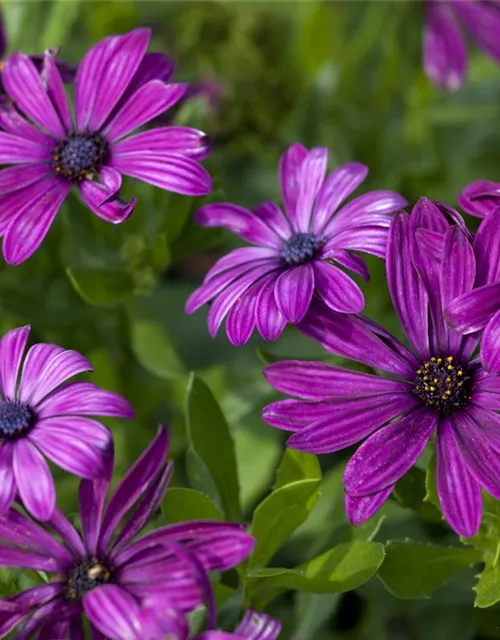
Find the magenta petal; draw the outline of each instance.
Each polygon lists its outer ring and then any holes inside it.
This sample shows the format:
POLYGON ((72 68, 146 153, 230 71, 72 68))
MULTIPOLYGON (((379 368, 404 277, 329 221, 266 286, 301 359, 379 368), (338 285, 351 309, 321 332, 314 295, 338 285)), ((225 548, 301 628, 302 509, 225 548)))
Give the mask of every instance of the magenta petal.
POLYGON ((493 317, 484 330, 483 337, 481 343, 481 360, 484 368, 491 373, 496 373, 500 372, 500 310, 493 317))
POLYGON ((109 201, 109 190, 104 186, 94 181, 84 180, 79 185, 81 195, 85 203, 93 213, 107 222, 114 224, 118 224, 123 222, 130 216, 134 209, 137 202, 135 197, 128 203, 122 201, 116 197, 109 201))
POLYGON ((278 278, 275 285, 275 298, 277 306, 281 313, 288 322, 294 324, 300 322, 304 317, 308 310, 313 295, 315 282, 314 271, 312 265, 307 263, 299 266, 290 268, 283 272, 278 278))
POLYGON ((301 165, 298 179, 299 181, 295 214, 290 216, 292 227, 298 232, 306 232, 310 231, 311 216, 314 203, 323 183, 326 172, 328 157, 328 149, 324 147, 319 147, 310 150, 301 165))
POLYGON ((3 398, 7 400, 15 400, 18 375, 22 358, 30 332, 30 326, 28 325, 7 332, 0 340, 0 385, 3 398))
POLYGON ((470 292, 473 288, 475 277, 475 261, 474 252, 471 245, 459 227, 455 226, 450 228, 445 235, 445 242, 443 250, 441 282, 441 295, 444 306, 460 295, 470 292))
MULTIPOLYGON (((0 100, 0 129, 26 140, 27 142, 36 143, 47 151, 47 160, 50 160, 50 151, 53 147, 53 140, 24 118, 14 104, 9 100, 0 100)), ((15 161, 8 161, 10 163, 15 161)))
POLYGON ((0 448, 0 515, 3 515, 11 505, 16 495, 16 484, 13 469, 13 444, 5 441, 0 448))
POLYGON ((240 297, 236 301, 232 307, 227 317, 226 326, 227 335, 231 343, 235 346, 241 346, 247 343, 250 338, 256 323, 255 312, 257 296, 263 286, 262 281, 258 281, 253 285, 240 297))
POLYGON ((137 601, 120 586, 112 584, 104 584, 90 591, 83 597, 83 608, 89 619, 106 637, 115 640, 134 639, 142 636, 140 626, 140 609, 137 601))
MULTIPOLYGON (((80 508, 81 526, 87 552, 91 554, 96 554, 99 540, 104 504, 110 483, 114 465, 114 456, 112 455, 105 459, 103 473, 100 477, 89 480, 82 480, 80 484, 79 493, 79 502, 80 508)), ((113 447, 113 442, 111 442, 111 450, 113 447)))
POLYGON ((314 210, 312 232, 317 235, 320 235, 326 225, 342 203, 366 178, 368 171, 368 166, 356 162, 352 162, 340 166, 331 173, 325 181, 318 195, 314 210))
POLYGON ((157 80, 152 80, 139 88, 128 100, 113 118, 111 122, 105 129, 105 134, 108 141, 115 142, 166 111, 183 97, 187 88, 187 84, 175 84, 167 85, 157 80))
POLYGON ((287 323, 277 306, 274 293, 275 283, 280 271, 275 271, 266 278, 258 296, 255 309, 257 329, 263 338, 269 341, 276 340, 282 333, 287 323))
POLYGON ((333 265, 316 259, 313 264, 314 271, 316 292, 330 308, 341 313, 351 313, 355 314, 361 312, 365 305, 363 294, 359 287, 349 276, 333 265))
POLYGON ((126 175, 131 176, 163 189, 186 195, 197 196, 206 195, 212 191, 212 180, 208 171, 195 160, 189 157, 176 154, 163 153, 159 154, 151 153, 137 152, 115 157, 109 165, 126 175))
MULTIPOLYGON (((0 131, 0 164, 17 164, 44 163, 49 164, 52 153, 52 150, 49 144, 45 145, 40 142, 11 133, 0 131)), ((49 168, 47 167, 47 173, 49 168)))
POLYGON ((441 506, 444 516, 452 528, 460 535, 467 538, 472 538, 477 532, 481 523, 482 511, 482 503, 481 488, 479 484, 470 474, 462 454, 452 425, 449 420, 445 419, 439 425, 436 444, 437 486, 441 506))
POLYGON ((357 197, 342 207, 335 216, 332 217, 326 228, 327 233, 335 234, 339 233, 346 229, 354 230, 362 226, 389 227, 391 220, 388 214, 394 213, 400 210, 408 204, 405 198, 395 192, 388 190, 375 190, 357 197))
POLYGON ((173 75, 175 68, 173 61, 166 55, 161 52, 153 52, 145 54, 137 71, 133 79, 128 88, 128 91, 131 86, 137 88, 154 79, 167 83, 173 75))
MULTIPOLYGON (((117 38, 107 64, 101 66, 99 77, 91 80, 98 85, 96 98, 91 110, 88 120, 88 130, 98 130, 116 105, 134 76, 147 50, 151 34, 149 29, 139 28, 117 38)), ((77 85, 81 74, 79 68, 76 80, 77 85)), ((91 50, 84 59, 82 65, 91 54, 91 50)))
MULTIPOLYGON (((282 626, 280 622, 262 613, 251 610, 247 610, 241 622, 237 628, 235 633, 240 635, 247 640, 276 640, 280 633, 282 626)), ((217 640, 216 631, 213 640, 217 640)))
POLYGON ((483 329, 488 323, 495 313, 500 310, 500 283, 483 286, 475 289, 469 293, 458 297, 449 304, 445 311, 445 317, 448 324, 454 329, 460 333, 464 333, 468 334, 483 329))
POLYGON ((232 251, 218 259, 205 276, 204 283, 214 280, 216 276, 224 272, 227 274, 236 267, 247 265, 249 269, 251 264, 255 262, 262 263, 262 261, 275 258, 277 267, 280 263, 276 257, 276 252, 274 249, 265 247, 251 247, 238 248, 232 251))
POLYGON ((15 165, 4 169, 0 171, 0 194, 2 195, 28 187, 39 181, 46 176, 49 170, 46 165, 38 164, 30 165, 15 165))
POLYGON ((463 2, 454 0, 452 3, 454 9, 459 15, 472 37, 483 50, 496 61, 500 63, 500 43, 498 38, 498 34, 500 29, 500 14, 498 2, 463 2))
POLYGON ((129 137, 115 144, 113 148, 113 158, 119 157, 124 158, 127 154, 146 153, 152 153, 179 154, 190 157, 196 160, 203 160, 209 154, 210 148, 208 136, 201 131, 189 127, 171 126, 152 129, 129 137))
POLYGON ((306 149, 299 143, 293 143, 285 152, 280 159, 279 170, 280 182, 285 210, 290 219, 294 218, 295 214, 299 188, 299 179, 301 166, 308 153, 306 149))
POLYGON ((475 288, 500 281, 500 207, 490 213, 481 223, 473 241, 474 252, 476 259, 476 273, 475 288))
POLYGON ((260 204, 252 210, 253 214, 276 233, 281 239, 285 241, 290 238, 293 233, 289 222, 278 205, 271 201, 267 201, 260 204))
POLYGON ((467 52, 464 40, 457 23, 449 7, 444 3, 432 0, 427 3, 427 17, 424 32, 423 49, 424 67, 429 78, 440 87, 453 91, 459 88, 464 80, 467 68, 467 52))
POLYGON ((383 225, 368 225, 348 227, 336 233, 328 239, 323 248, 324 253, 328 254, 330 251, 340 249, 366 252, 376 256, 382 259, 386 259, 387 244, 390 220, 388 218, 383 225))
POLYGON ((437 425, 438 415, 425 407, 417 408, 396 422, 380 429, 360 446, 349 462, 344 473, 344 485, 347 492, 353 495, 363 496, 378 492, 397 482, 416 461, 424 449, 437 425))
POLYGON ((39 248, 70 189, 72 184, 50 178, 47 182, 47 189, 42 198, 33 202, 23 210, 10 223, 5 234, 3 246, 3 252, 6 262, 12 265, 18 265, 26 260, 39 248))
POLYGON ((48 95, 53 105, 62 124, 67 131, 71 131, 72 127, 72 123, 71 116, 62 78, 55 58, 49 50, 46 50, 44 57, 42 71, 42 80, 45 84, 48 95))
POLYGON ((378 492, 364 496, 353 496, 347 493, 345 495, 345 503, 346 513, 350 523, 356 526, 362 524, 372 517, 385 502, 393 491, 395 483, 378 492))
POLYGON ((74 382, 64 386, 42 400, 36 409, 38 419, 62 415, 79 415, 108 416, 126 418, 134 418, 134 412, 129 402, 118 394, 104 390, 89 382, 74 382))
POLYGON ((462 192, 458 194, 457 201, 460 207, 469 214, 477 217, 484 218, 490 213, 500 206, 500 183, 496 183, 489 181, 482 180, 472 182, 465 187, 462 192))
POLYGON ((57 345, 42 343, 38 343, 31 347, 28 352, 22 368, 21 379, 17 396, 21 402, 29 402, 31 395, 38 385, 42 377, 43 372, 48 363, 57 355, 64 352, 63 348, 57 345))
POLYGON ((428 300, 424 286, 409 258, 410 254, 410 224, 408 215, 402 213, 395 216, 390 229, 387 256, 387 278, 391 297, 394 307, 407 336, 420 357, 425 358, 429 353, 428 328, 428 300))
POLYGON ((47 520, 51 517, 55 508, 56 498, 54 480, 47 464, 42 455, 32 443, 22 439, 15 442, 13 461, 13 468, 19 493, 25 507, 30 514, 35 518, 42 521, 47 520))
POLYGON ((204 206, 196 213, 195 218, 196 222, 205 227, 225 227, 245 240, 252 243, 266 247, 277 249, 281 249, 281 241, 274 231, 261 220, 261 218, 240 206, 228 203, 217 203, 204 206))
POLYGON ((32 60, 27 56, 19 52, 14 52, 5 62, 2 72, 2 81, 7 92, 20 110, 47 132, 58 139, 64 138, 66 132, 56 110, 42 84, 40 76, 32 60))

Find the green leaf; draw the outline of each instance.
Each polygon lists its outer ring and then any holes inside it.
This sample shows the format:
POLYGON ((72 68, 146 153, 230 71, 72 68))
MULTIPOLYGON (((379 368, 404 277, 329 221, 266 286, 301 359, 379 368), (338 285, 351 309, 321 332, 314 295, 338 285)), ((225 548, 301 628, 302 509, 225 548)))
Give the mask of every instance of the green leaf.
POLYGON ((209 520, 222 520, 223 516, 222 512, 212 501, 208 495, 188 488, 178 487, 173 487, 168 490, 162 504, 162 512, 164 516, 169 523, 176 523, 185 521, 206 519, 209 520))
POLYGON ((132 349, 137 359, 146 370, 155 375, 166 380, 173 380, 185 373, 183 366, 178 357, 162 325, 154 321, 142 319, 133 320, 131 342, 132 349))
POLYGON ((67 267, 66 272, 71 283, 76 291, 85 302, 99 306, 110 306, 118 304, 133 292, 133 282, 129 275, 123 271, 119 271, 93 267, 67 267))
POLYGON ((73 0, 69 2, 66 0, 54 0, 51 4, 48 11, 48 16, 38 44, 39 51, 43 51, 45 48, 60 47, 66 42, 66 39, 70 34, 73 24, 77 21, 80 9, 80 0, 73 0))
POLYGON ((498 558, 492 558, 487 563, 485 567, 479 576, 479 580, 473 589, 476 591, 475 606, 481 608, 491 607, 500 601, 500 567, 498 563, 498 558))
POLYGON ((228 425, 220 408, 207 385, 194 374, 191 374, 187 389, 186 408, 187 430, 190 443, 192 448, 202 460, 211 476, 219 493, 222 505, 227 518, 231 520, 242 520, 239 493, 239 488, 234 443, 228 425))
POLYGON ((294 569, 277 568, 261 569, 247 574, 249 595, 260 606, 264 605, 268 600, 284 590, 292 589, 315 593, 339 593, 355 589, 371 578, 381 566, 384 559, 384 547, 381 543, 362 541, 354 541, 340 544, 310 561, 294 569))
POLYGON ((456 572, 464 568, 481 561, 482 553, 474 548, 447 547, 421 543, 408 540, 406 541, 389 541, 386 546, 386 559, 379 573, 379 577, 389 592, 401 598, 421 598, 428 597, 436 589, 456 572))
POLYGON ((301 524, 306 520, 318 498, 321 476, 318 462, 316 457, 298 452, 286 450, 283 456, 278 472, 275 490, 261 502, 254 512, 251 531, 258 541, 249 562, 249 568, 265 567, 274 554, 301 524))
MULTIPOLYGON (((427 476, 424 471, 414 466, 398 481, 392 495, 395 500, 402 506, 418 512, 426 519, 434 522, 438 522, 442 521, 442 516, 440 510, 435 507, 440 505, 427 500, 428 487, 426 485, 430 472, 429 470, 427 476)), ((435 468, 435 458, 434 457, 428 469, 435 468)))
POLYGON ((186 472, 188 481, 192 488, 209 496, 213 501, 220 502, 220 496, 214 481, 207 467, 202 459, 191 446, 186 452, 186 472))

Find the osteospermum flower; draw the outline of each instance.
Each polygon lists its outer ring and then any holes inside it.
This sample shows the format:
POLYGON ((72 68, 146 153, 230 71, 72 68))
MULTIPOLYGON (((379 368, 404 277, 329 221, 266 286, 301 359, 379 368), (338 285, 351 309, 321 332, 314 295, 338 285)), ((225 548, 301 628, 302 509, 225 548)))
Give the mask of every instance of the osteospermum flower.
POLYGON ((482 50, 496 61, 500 63, 500 42, 498 36, 500 28, 500 0, 425 0, 426 20, 423 37, 423 55, 425 72, 433 82, 443 88, 450 90, 457 90, 466 78, 468 58, 466 43, 462 27, 468 32, 482 50))
POLYGON ((7 262, 14 265, 23 262, 38 248, 73 185, 77 186, 86 205, 98 216, 111 223, 121 223, 132 213, 136 200, 126 203, 119 199, 123 173, 167 190, 189 195, 202 195, 211 191, 211 178, 198 161, 209 153, 206 138, 202 132, 185 127, 160 127, 129 136, 132 132, 167 110, 181 98, 186 90, 186 84, 167 84, 165 70, 156 54, 146 54, 151 33, 148 29, 137 29, 126 35, 107 37, 90 50, 79 65, 75 80, 74 114, 72 118, 59 71, 52 56, 46 55, 42 78, 31 59, 17 51, 5 61, 2 78, 6 92, 27 120, 14 121, 12 130, 0 133, 0 163, 14 165, 0 172, 0 235, 4 236, 3 253, 7 262))
POLYGON ((334 313, 319 302, 300 326, 303 332, 319 341, 329 351, 385 372, 388 378, 315 362, 280 362, 267 367, 265 376, 273 387, 300 398, 278 401, 264 409, 264 419, 272 425, 293 432, 287 443, 290 448, 321 454, 343 449, 367 438, 350 460, 344 474, 347 513, 352 523, 359 524, 368 519, 388 498, 395 484, 416 461, 432 436, 436 433, 437 487, 444 516, 455 531, 468 538, 477 533, 482 513, 481 487, 500 499, 500 418, 496 412, 500 407, 500 343, 491 337, 483 339, 480 359, 472 357, 478 338, 461 336, 448 328, 443 319, 443 310, 449 300, 472 289, 474 278, 488 278, 489 233, 476 234, 473 248, 460 225, 450 225, 437 207, 426 201, 414 208, 411 218, 405 213, 398 214, 392 223, 387 254, 387 277, 392 301, 411 346, 409 350, 380 326, 360 316, 350 316, 334 313), (423 251, 418 239, 422 228, 436 239, 431 252, 423 251))
POLYGON ((129 403, 119 395, 101 389, 89 382, 66 382, 79 373, 93 370, 90 362, 78 352, 64 349, 54 344, 37 343, 29 349, 23 363, 23 358, 30 330, 29 325, 5 333, 0 342, 0 514, 5 513, 18 493, 28 511, 42 521, 52 516, 56 499, 54 481, 44 456, 65 470, 84 478, 92 478, 102 474, 112 446, 111 435, 107 428, 89 416, 133 417, 133 411, 129 403))
POLYGON ((143 535, 138 535, 159 507, 164 497, 172 470, 172 464, 164 459, 169 445, 166 429, 160 428, 155 439, 129 470, 104 506, 111 474, 111 463, 107 475, 99 479, 82 481, 79 492, 81 527, 80 534, 59 511, 43 526, 11 508, 0 520, 0 566, 35 569, 51 574, 50 582, 0 600, 0 638, 15 629, 19 637, 68 637, 72 640, 79 640, 83 637, 82 616, 88 619, 93 636, 98 638, 100 633, 123 639, 133 638, 132 632, 137 629, 138 607, 142 601, 160 594, 177 610, 187 613, 204 601, 203 586, 199 581, 200 571, 193 572, 193 558, 205 572, 228 570, 244 560, 252 550, 255 540, 245 532, 243 525, 218 521, 192 521, 161 527, 143 535))
POLYGON ((208 318, 209 333, 214 337, 227 315, 226 329, 229 340, 237 346, 247 342, 256 326, 263 339, 274 340, 281 334, 287 322, 299 323, 305 315, 315 294, 331 308, 342 313, 357 313, 365 306, 361 289, 339 266, 343 267, 368 279, 369 275, 365 262, 351 251, 363 251, 384 258, 390 219, 388 215, 406 205, 406 200, 392 191, 372 191, 342 206, 343 201, 365 180, 368 168, 360 163, 350 163, 340 166, 325 179, 328 153, 327 148, 317 148, 307 151, 301 144, 292 144, 282 157, 280 164, 280 180, 285 213, 274 202, 264 202, 252 211, 227 203, 206 205, 196 215, 197 222, 206 227, 224 226, 255 246, 234 250, 219 260, 209 271, 201 287, 192 294, 186 304, 186 313, 192 313, 208 302, 212 302, 208 318))

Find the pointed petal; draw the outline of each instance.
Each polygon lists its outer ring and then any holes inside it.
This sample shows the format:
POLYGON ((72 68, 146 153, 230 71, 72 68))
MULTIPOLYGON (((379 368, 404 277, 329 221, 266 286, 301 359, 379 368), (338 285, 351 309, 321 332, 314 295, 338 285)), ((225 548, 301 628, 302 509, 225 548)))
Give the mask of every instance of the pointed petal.
POLYGON ((55 58, 49 50, 46 50, 43 61, 42 74, 42 82, 45 84, 47 93, 62 124, 66 131, 71 131, 72 127, 72 123, 71 116, 62 78, 55 58))
POLYGON ((276 271, 263 278, 263 284, 257 298, 255 311, 257 328, 262 337, 266 340, 271 341, 276 340, 282 333, 287 323, 285 318, 281 313, 276 303, 274 291, 277 277, 279 276, 280 271, 276 271))
POLYGON ((47 520, 51 517, 55 508, 56 500, 54 480, 48 466, 40 452, 29 441, 21 439, 15 442, 13 461, 13 468, 20 496, 27 511, 35 518, 42 521, 47 520))
POLYGON ((14 400, 16 397, 17 382, 22 358, 25 350, 30 331, 30 325, 8 331, 0 340, 0 385, 2 396, 8 400, 14 400))
POLYGON ((325 179, 328 157, 328 149, 324 147, 317 147, 308 152, 300 167, 298 191, 295 214, 290 216, 292 225, 296 232, 307 232, 310 231, 312 210, 315 200, 325 179))
POLYGON ((134 412, 129 402, 118 394, 104 390, 89 382, 74 382, 64 386, 42 400, 36 409, 38 419, 63 415, 79 415, 108 416, 126 418, 134 418, 134 412))
POLYGON ((444 419, 439 426, 436 443, 437 487, 441 506, 444 516, 455 532, 466 538, 472 538, 478 531, 482 516, 482 503, 481 488, 479 484, 470 474, 462 454, 452 425, 448 419, 444 419))
POLYGON ((316 292, 331 309, 340 313, 359 313, 363 310, 365 303, 362 291, 358 286, 349 276, 333 265, 319 260, 313 262, 316 292))
POLYGON ((256 282, 242 295, 236 300, 228 314, 226 324, 226 332, 230 342, 235 346, 241 346, 247 343, 252 334, 256 324, 256 320, 255 313, 257 297, 261 289, 266 283, 261 279, 256 282))
POLYGON ((103 472, 101 476, 92 480, 81 480, 79 491, 79 500, 81 524, 85 546, 87 553, 96 555, 97 551, 101 527, 104 504, 113 472, 114 462, 114 456, 110 455, 105 461, 103 472))
POLYGON ((395 483, 378 492, 364 496, 353 496, 347 493, 345 495, 345 503, 346 513, 350 523, 355 526, 361 525, 372 517, 386 501, 394 489, 395 483))
POLYGON ((277 278, 275 286, 275 300, 279 310, 285 319, 289 322, 293 324, 300 322, 304 317, 308 310, 313 295, 315 282, 314 270, 311 264, 307 263, 299 266, 290 268, 285 271, 277 278))
POLYGON ((280 159, 279 170, 280 183, 285 210, 290 220, 294 219, 296 210, 299 188, 299 178, 302 164, 307 156, 308 152, 300 143, 293 143, 285 152, 280 159))
POLYGON ((380 429, 360 446, 349 462, 344 473, 344 485, 347 492, 353 495, 364 496, 381 491, 393 484, 403 476, 418 459, 425 447, 437 425, 438 415, 424 407, 417 408, 396 422, 380 429))

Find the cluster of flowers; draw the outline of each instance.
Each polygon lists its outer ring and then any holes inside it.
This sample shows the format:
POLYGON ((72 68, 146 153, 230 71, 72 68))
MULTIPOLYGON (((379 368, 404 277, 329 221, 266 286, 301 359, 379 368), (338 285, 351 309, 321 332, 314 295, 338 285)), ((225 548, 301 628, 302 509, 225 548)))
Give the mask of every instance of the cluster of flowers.
MULTIPOLYGON (((500 232, 499 185, 479 181, 468 186, 460 196, 460 205, 469 213, 484 218, 474 238, 454 208, 422 199, 408 215, 405 198, 391 191, 374 191, 342 204, 365 179, 368 168, 356 162, 343 165, 326 177, 327 150, 293 144, 282 157, 279 170, 284 209, 269 201, 250 211, 228 202, 204 206, 196 216, 202 226, 224 226, 255 246, 237 249, 219 260, 187 302, 188 314, 210 302, 209 331, 214 336, 225 319, 228 338, 235 346, 246 343, 255 329, 267 340, 275 340, 290 322, 331 352, 389 374, 384 377, 314 362, 277 362, 264 373, 271 386, 300 399, 285 399, 269 405, 262 414, 270 425, 293 432, 288 446, 318 454, 339 450, 367 438, 348 464, 344 476, 347 514, 355 525, 368 519, 387 499, 398 479, 413 465, 434 433, 436 437, 438 491, 446 521, 462 536, 472 537, 481 523, 481 488, 500 499, 500 344, 500 232), (360 314, 365 305, 361 289, 343 269, 369 279, 366 263, 354 251, 363 251, 387 260, 387 279, 393 303, 412 348, 408 349, 384 329, 360 314)), ((196 640, 274 640, 280 632, 279 622, 248 610, 234 634, 215 630, 216 614, 208 572, 232 569, 250 555, 255 542, 240 523, 197 521, 165 526, 140 534, 159 508, 173 471, 164 427, 106 500, 114 465, 113 441, 109 430, 91 416, 134 417, 128 401, 89 382, 67 382, 92 367, 84 356, 52 344, 34 344, 25 354, 30 328, 22 327, 8 332, 0 341, 0 566, 31 569, 47 575, 45 583, 0 600, 0 638, 16 630, 17 638, 82 639, 87 619, 93 639, 139 640, 188 639, 187 614, 202 603, 207 607, 207 629, 196 640), (57 508, 54 481, 45 458, 80 478, 80 533, 57 508)), ((57 61, 53 49, 36 58, 15 51, 3 64, 0 109, 0 163, 9 166, 0 171, 0 231, 5 261, 16 266, 37 251, 69 191, 76 185, 89 210, 110 223, 124 222, 136 205, 120 198, 122 174, 191 197, 211 193, 211 178, 200 162, 210 153, 206 135, 188 127, 163 126, 131 134, 183 99, 188 86, 170 83, 173 63, 161 53, 147 53, 150 30, 138 29, 126 35, 106 37, 86 54, 76 70, 57 61), (74 82, 74 115, 70 110, 64 84, 74 82)), ((498 2, 429 2, 425 46, 426 69, 436 82, 455 89, 465 74, 465 51, 455 16, 465 22, 475 39, 489 53, 498 58, 498 2)))

